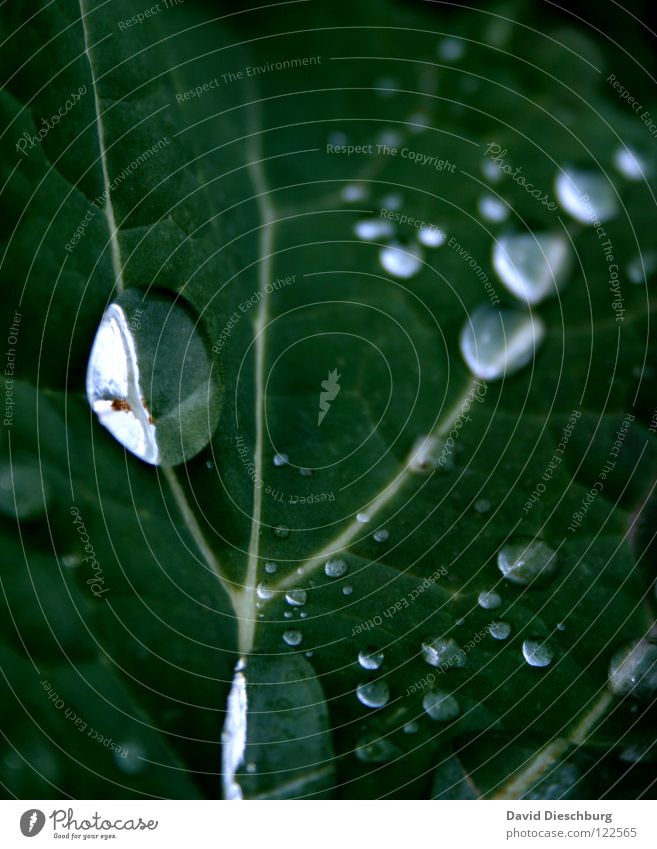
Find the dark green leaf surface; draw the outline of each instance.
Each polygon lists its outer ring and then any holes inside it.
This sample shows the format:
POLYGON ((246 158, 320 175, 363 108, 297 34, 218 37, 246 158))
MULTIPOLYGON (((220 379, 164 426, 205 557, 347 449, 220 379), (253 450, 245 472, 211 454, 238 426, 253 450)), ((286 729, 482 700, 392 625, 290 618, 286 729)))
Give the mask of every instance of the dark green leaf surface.
MULTIPOLYGON (((12 424, 3 428, 2 575, 2 785, 11 797, 479 798, 588 798, 652 794, 652 760, 626 754, 654 743, 654 707, 608 692, 608 664, 617 649, 648 634, 655 620, 649 512, 656 464, 652 382, 657 360, 651 335, 652 288, 621 277, 623 316, 618 322, 598 234, 540 203, 510 177, 491 185, 481 170, 490 143, 551 198, 558 169, 573 165, 604 171, 618 194, 619 213, 605 225, 620 269, 654 245, 654 179, 629 183, 612 166, 621 142, 654 157, 647 130, 604 81, 618 61, 603 39, 552 18, 512 25, 493 15, 385 2, 349 4, 295 3, 248 12, 188 1, 131 27, 132 2, 63 2, 2 7, 2 157, 1 294, 8 327, 19 311, 12 424), (219 423, 209 444, 184 465, 151 467, 121 448, 91 412, 84 392, 87 360, 103 311, 117 296, 132 302, 157 289, 197 316, 220 397, 219 423), (534 308, 547 329, 535 360, 515 374, 477 388, 458 347, 467 315, 489 299, 481 280, 450 240, 468 250, 507 307, 514 303, 490 265, 494 240, 505 232, 566 232, 576 259, 562 292, 534 308), (408 280, 393 276, 380 263, 381 242, 357 239, 354 224, 392 206, 398 194, 401 213, 445 229, 450 243, 424 251, 421 271, 408 280), (549 581, 523 588, 503 580, 495 559, 508 540, 539 537, 557 551, 558 571, 549 581), (415 441, 429 434, 443 440, 466 412, 447 467, 431 473, 414 468, 415 441), (422 642, 444 634, 466 651, 465 666, 438 670, 423 660, 422 642), (633 415, 613 470, 574 533, 567 527, 598 478, 627 414, 633 415), (83 85, 87 92, 43 140, 21 155, 15 146, 83 85), (421 702, 433 685, 456 696, 461 714, 447 723, 430 719, 421 702), (574 409, 580 413, 563 457, 530 510, 523 509, 555 453, 574 409), (512 208, 505 223, 482 219, 477 201, 494 191, 512 208), (524 662, 525 639, 547 640, 554 658, 544 669, 524 662), (368 708, 355 694, 362 683, 388 687, 387 705, 368 708), (336 369, 341 387, 319 426, 321 384, 336 369), (392 131, 416 159, 375 152, 392 131), (450 33, 465 50, 450 61, 435 48, 450 33), (340 135, 374 153, 328 153, 340 135), (12 501, 23 474, 31 481, 28 507, 12 501), (498 641, 487 631, 494 620, 510 623, 511 637, 498 641), (358 653, 383 651, 379 669, 363 669, 358 653), (495 589, 503 606, 484 610, 477 596, 495 589), (338 558, 348 567, 339 578, 326 575, 326 562, 338 558), (289 604, 287 592, 305 589, 305 605, 289 604), (450 163, 441 170, 420 163, 422 155, 450 163), (360 186, 358 200, 345 200, 345 186, 360 186), (274 65, 315 56, 300 68, 274 65)), ((176 326, 148 374, 167 376, 160 410, 180 397, 176 326)), ((399 223, 396 237, 410 245, 418 231, 399 223)))

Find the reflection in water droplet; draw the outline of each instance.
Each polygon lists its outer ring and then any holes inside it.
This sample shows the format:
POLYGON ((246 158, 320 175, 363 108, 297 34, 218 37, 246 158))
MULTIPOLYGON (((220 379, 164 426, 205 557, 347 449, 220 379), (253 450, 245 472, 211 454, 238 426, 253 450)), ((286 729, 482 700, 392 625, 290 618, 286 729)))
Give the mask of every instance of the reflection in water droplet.
POLYGON ((354 226, 354 231, 357 237, 366 241, 372 241, 381 240, 392 237, 394 233, 394 228, 391 221, 384 219, 370 219, 357 222, 354 226))
POLYGON ((619 696, 631 695, 634 699, 645 700, 652 699, 657 691, 657 645, 643 638, 635 643, 625 647, 616 653, 611 660, 609 671, 609 686, 613 694, 619 696))
POLYGON ((380 668, 384 660, 384 652, 375 649, 369 648, 358 651, 358 662, 363 669, 370 670, 376 670, 380 668))
POLYGON ((497 640, 506 640, 509 636, 511 632, 511 627, 509 623, 505 622, 492 622, 489 627, 489 632, 492 637, 497 640))
POLYGON ((436 226, 430 225, 424 225, 419 229, 417 237, 419 242, 426 247, 435 248, 443 245, 447 238, 446 233, 436 226))
POLYGON ((311 477, 313 473, 311 469, 307 468, 299 468, 299 474, 303 477, 311 477))
POLYGON ((390 696, 389 685, 384 681, 375 681, 373 682, 362 683, 357 686, 356 694, 359 700, 364 706, 372 708, 379 708, 384 706, 388 703, 390 696))
POLYGON ((460 706, 458 700, 451 694, 440 690, 436 690, 425 694, 422 702, 424 709, 429 717, 434 720, 446 722, 455 719, 460 713, 460 706))
POLYGON ((347 571, 347 565, 344 560, 337 558, 332 558, 325 563, 324 571, 327 576, 333 578, 337 578, 343 576, 347 571))
POLYGON ((549 665, 553 658, 553 652, 549 646, 537 640, 524 640, 522 647, 522 651, 525 659, 528 664, 535 667, 544 667, 549 665))
POLYGON ((397 746, 390 741, 373 734, 361 738, 358 742, 355 751, 356 757, 360 760, 367 763, 380 763, 387 762, 401 756, 402 752, 397 746))
POLYGON ((372 536, 374 541, 381 543, 386 542, 389 538, 389 530, 382 528, 374 532, 372 536))
POLYGON ((290 531, 288 527, 280 525, 274 528, 274 535, 281 539, 285 539, 289 537, 290 531))
POLYGON ((305 605, 307 601, 307 593, 305 589, 294 589, 287 592, 285 596, 286 600, 289 605, 297 607, 305 605))
POLYGON ((510 210, 509 206, 501 199, 493 195, 486 194, 479 197, 477 205, 479 213, 483 219, 493 223, 497 223, 505 221, 509 217, 510 210))
POLYGON ((392 275, 401 279, 408 279, 416 275, 422 269, 422 252, 420 247, 416 245, 403 246, 395 241, 388 246, 380 250, 379 256, 381 264, 386 271, 392 275))
POLYGON ((567 169, 558 174, 555 183, 555 190, 561 206, 574 218, 584 224, 593 224, 597 221, 604 222, 614 217, 618 209, 618 203, 613 187, 604 175, 593 172, 584 171, 573 169, 567 169))
POLYGON ((614 164, 619 173, 631 181, 643 181, 648 175, 648 167, 646 162, 640 154, 633 150, 626 147, 619 147, 615 152, 613 158, 614 164))
POLYGON ((475 501, 474 507, 477 512, 481 514, 489 512, 491 508, 491 503, 488 499, 484 498, 480 498, 475 501))
POLYGON ((498 310, 486 305, 477 308, 463 326, 460 337, 460 349, 466 363, 475 376, 485 380, 497 380, 515 373, 531 362, 545 335, 545 328, 540 318, 519 310, 498 310))
POLYGON ((294 647, 300 645, 303 639, 303 636, 301 631, 295 629, 291 629, 284 632, 283 637, 284 642, 289 646, 294 647))
POLYGON ((246 666, 241 658, 236 666, 232 684, 227 703, 226 716, 221 736, 222 750, 222 775, 224 798, 231 800, 243 799, 242 790, 237 780, 237 772, 244 760, 247 732, 247 699, 246 682, 243 670, 246 666))
POLYGON ((502 602, 501 596, 497 592, 491 591, 484 591, 479 594, 478 601, 479 606, 488 610, 500 608, 502 602))
POLYGON ((17 460, 11 463, 7 462, 0 464, 0 513, 8 517, 26 521, 38 518, 44 514, 51 494, 50 487, 42 478, 38 465, 17 460))
POLYGON ((219 413, 219 395, 212 369, 210 349, 197 319, 182 301, 168 293, 156 291, 146 295, 134 289, 123 293, 106 310, 100 322, 89 358, 86 380, 87 397, 99 420, 124 447, 147 463, 171 466, 187 461, 208 444, 217 425, 219 413))
POLYGON ((457 668, 461 668, 465 666, 467 662, 466 654, 452 638, 433 637, 422 642, 422 655, 424 660, 431 666, 438 667, 445 665, 457 668))
POLYGON ((454 62, 461 58, 464 54, 465 50, 465 46, 462 40, 451 37, 444 37, 438 41, 436 50, 439 57, 447 62, 454 62))
POLYGON ((555 573, 558 567, 558 560, 556 552, 544 541, 524 538, 518 541, 505 544, 498 554, 497 563, 500 570, 505 578, 511 582, 520 585, 527 585, 536 580, 546 579, 555 573))
POLYGON ((563 284, 570 267, 570 255, 569 244, 565 236, 558 234, 548 234, 520 233, 501 237, 495 243, 493 253, 493 264, 496 272, 502 282, 510 292, 520 299, 533 305, 556 293, 563 284))

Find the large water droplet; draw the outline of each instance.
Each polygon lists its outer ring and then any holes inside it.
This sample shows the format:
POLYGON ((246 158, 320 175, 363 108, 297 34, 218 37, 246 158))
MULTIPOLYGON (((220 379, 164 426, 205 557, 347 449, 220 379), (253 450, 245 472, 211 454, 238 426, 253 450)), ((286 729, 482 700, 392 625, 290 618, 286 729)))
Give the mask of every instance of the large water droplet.
POLYGON ((50 487, 42 477, 37 465, 19 460, 10 463, 3 463, 0 467, 0 513, 11 518, 16 518, 20 520, 29 520, 37 518, 45 513, 50 494, 50 487))
POLYGON ((505 544, 499 552, 497 559, 498 566, 504 577, 512 583, 525 586, 536 580, 543 580, 554 574, 558 567, 558 560, 556 552, 545 541, 528 538, 505 544))
POLYGON ((425 695, 422 702, 424 710, 431 719, 438 721, 446 722, 455 719, 461 712, 459 703, 455 696, 444 691, 438 690, 429 692, 425 695))
POLYGON ((422 269, 422 253, 421 248, 417 245, 412 245, 404 246, 396 242, 392 242, 389 246, 382 248, 379 254, 380 261, 384 269, 392 275, 401 279, 408 279, 416 275, 422 269))
POLYGON ((453 638, 432 637, 422 642, 422 655, 425 661, 431 666, 438 667, 445 665, 457 668, 465 667, 467 660, 466 654, 453 638))
POLYGON ((208 444, 217 425, 219 414, 219 392, 213 372, 209 346, 201 326, 189 307, 168 293, 156 291, 146 295, 136 289, 122 293, 106 310, 101 320, 90 354, 86 382, 88 400, 100 421, 125 448, 147 463, 170 466, 187 461, 208 444))
POLYGON ((379 708, 385 706, 389 700, 390 696, 389 685, 384 681, 375 681, 373 682, 362 683, 357 686, 356 694, 359 700, 364 706, 372 708, 379 708))
POLYGON ((523 656, 528 664, 535 667, 544 667, 549 665, 553 658, 553 651, 549 646, 537 640, 524 640, 522 647, 523 656))
POLYGON ((635 698, 642 700, 652 698, 657 691, 657 645, 647 640, 643 639, 635 643, 625 647, 613 656, 609 670, 609 686, 613 694, 620 696, 630 695, 635 698))
POLYGON ((324 571, 327 576, 333 578, 338 578, 346 574, 348 566, 344 560, 337 558, 332 558, 325 563, 324 571))
POLYGON ((488 610, 500 608, 502 601, 501 597, 496 591, 482 591, 478 597, 478 603, 480 607, 488 610))
POLYGON ((490 306, 485 305, 476 309, 463 326, 460 337, 460 346, 463 357, 470 370, 478 377, 485 380, 497 380, 516 372, 531 362, 545 335, 545 329, 540 317, 518 310, 497 310, 490 306))
POLYGON ((502 237, 495 243, 493 253, 493 264, 497 274, 507 289, 520 299, 531 304, 537 304, 549 296, 555 294, 563 283, 570 267, 570 253, 568 240, 561 234, 543 234, 521 233, 502 237))
POLYGON ((613 218, 617 212, 618 204, 614 190, 612 186, 604 175, 592 172, 573 169, 568 169, 558 174, 555 183, 555 190, 559 201, 563 208, 574 218, 584 224, 592 224, 598 221, 602 222, 613 218))
POLYGON ((370 670, 376 670, 380 668, 384 660, 384 652, 375 649, 370 648, 359 651, 358 658, 358 662, 363 669, 370 670))

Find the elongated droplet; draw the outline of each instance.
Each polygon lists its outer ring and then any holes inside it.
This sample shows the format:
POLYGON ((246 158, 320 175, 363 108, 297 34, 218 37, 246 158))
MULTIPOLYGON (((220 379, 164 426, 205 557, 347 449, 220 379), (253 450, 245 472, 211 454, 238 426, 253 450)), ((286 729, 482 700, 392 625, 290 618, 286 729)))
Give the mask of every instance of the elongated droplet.
POLYGON ((485 305, 476 309, 465 323, 462 329, 460 339, 460 347, 464 360, 475 376, 485 380, 497 380, 515 373, 531 362, 545 335, 545 329, 540 317, 525 312, 510 310, 497 310, 490 306, 485 305))
POLYGON ((391 243, 388 247, 382 248, 379 255, 380 261, 384 269, 392 275, 401 279, 408 279, 416 275, 422 269, 422 253, 421 248, 417 245, 412 245, 404 246, 398 243, 391 243))
POLYGON ((571 169, 558 173, 555 183, 555 190, 560 204, 573 218, 584 224, 593 224, 597 221, 604 222, 614 217, 618 209, 618 203, 616 195, 612 186, 604 175, 593 172, 571 169))
POLYGON ((357 686, 356 694, 360 702, 367 707, 374 708, 379 708, 385 706, 389 700, 390 696, 389 685, 384 681, 375 681, 373 682, 362 683, 357 686))
POLYGON ((545 580, 554 574, 558 567, 558 559, 555 550, 542 540, 534 540, 527 537, 520 540, 508 543, 499 551, 497 561, 498 567, 506 579, 515 584, 525 586, 536 580, 545 580))
POLYGON ((354 226, 354 231, 358 238, 367 241, 382 240, 393 236, 394 232, 394 228, 391 221, 384 219, 369 219, 357 222, 354 226))
POLYGON ((437 721, 447 722, 454 719, 459 715, 461 711, 459 703, 455 696, 449 693, 439 690, 428 692, 424 697, 422 703, 425 711, 430 718, 437 721))
POLYGON ((147 463, 171 466, 187 461, 207 445, 217 425, 219 413, 219 394, 212 368, 209 345, 197 320, 188 306, 168 293, 158 291, 145 295, 135 289, 124 293, 108 307, 101 320, 89 358, 86 384, 88 400, 100 421, 125 448, 147 463))
POLYGON ((643 157, 631 148, 624 147, 620 147, 615 151, 613 159, 616 169, 627 179, 634 181, 640 181, 645 179, 649 174, 649 168, 643 157))
POLYGON ((549 646, 536 640, 524 640, 522 647, 523 655, 526 661, 530 666, 539 667, 544 667, 549 665, 553 658, 553 652, 549 646))
POLYGON ((609 686, 613 694, 620 696, 631 695, 634 699, 645 700, 652 698, 657 691, 657 645, 643 638, 638 642, 625 647, 614 655, 611 662, 609 672, 609 686))
POLYGON ((570 253, 568 240, 562 234, 543 234, 521 233, 502 237, 494 244, 493 255, 493 265, 500 279, 509 291, 521 300, 533 305, 556 293, 563 284, 570 265, 570 253))
POLYGON ((443 245, 447 237, 445 232, 433 225, 424 225, 419 229, 417 237, 419 242, 426 247, 435 248, 443 245))
POLYGON ((230 800, 240 800, 244 797, 237 779, 237 773, 244 761, 247 732, 247 699, 246 682, 244 674, 244 663, 241 659, 236 666, 235 673, 227 702, 226 716, 222 733, 222 769, 224 797, 230 800))

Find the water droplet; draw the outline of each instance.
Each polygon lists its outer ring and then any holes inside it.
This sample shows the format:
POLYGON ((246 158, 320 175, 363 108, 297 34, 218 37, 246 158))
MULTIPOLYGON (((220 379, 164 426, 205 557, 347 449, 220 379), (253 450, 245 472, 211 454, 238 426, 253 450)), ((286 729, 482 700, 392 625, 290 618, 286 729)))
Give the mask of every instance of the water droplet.
POLYGON ((557 629, 560 631, 564 631, 566 630, 566 626, 565 623, 561 622, 557 624, 557 629))
POLYGON ((209 471, 210 470, 214 469, 214 462, 211 460, 207 460, 206 463, 206 467, 209 471))
POLYGON ((337 558, 332 558, 326 562, 324 571, 327 576, 333 578, 338 578, 346 574, 348 566, 344 560, 337 558))
POLYGON ((294 589, 287 592, 285 596, 286 600, 289 605, 297 607, 305 605, 307 601, 307 593, 305 589, 294 589))
POLYGON ((416 245, 412 245, 404 246, 397 242, 393 242, 388 246, 380 250, 379 256, 381 264, 386 271, 392 275, 401 279, 408 279, 416 275, 422 269, 422 252, 420 247, 416 245))
POLYGON ((402 206, 403 202, 403 198, 401 194, 397 192, 387 194, 387 195, 383 197, 382 202, 382 207, 388 210, 399 210, 402 206))
POLYGON ((627 265, 626 272, 630 281, 636 285, 644 285, 649 277, 657 270, 657 252, 653 251, 646 251, 633 258, 627 265))
POLYGON ((67 568, 74 568, 78 566, 82 563, 82 559, 79 555, 75 554, 64 554, 61 559, 62 565, 67 568))
POLYGON ((417 722, 411 721, 403 726, 403 732, 407 734, 414 734, 418 732, 419 726, 417 722))
POLYGON ((437 46, 437 55, 446 62, 454 62, 461 58, 464 54, 465 50, 465 46, 462 40, 451 37, 446 37, 439 40, 437 46))
POLYGON ((264 568, 266 573, 270 574, 274 574, 277 570, 278 568, 278 564, 274 562, 266 562, 264 568))
POLYGON ((288 527, 280 525, 274 528, 274 532, 275 536, 281 539, 285 539, 289 537, 290 531, 288 527))
POLYGON ((372 536, 374 541, 381 543, 386 542, 389 538, 389 530, 382 528, 376 530, 372 536))
POLYGON ((313 473, 311 469, 307 468, 300 468, 299 470, 299 474, 303 477, 311 477, 313 473))
POLYGON ((515 373, 531 362, 545 335, 545 329, 540 317, 518 310, 496 310, 487 304, 476 309, 465 323, 462 329, 460 339, 460 349, 466 363, 476 377, 486 380, 497 380, 515 373))
POLYGON ((123 293, 106 310, 100 322, 89 357, 86 380, 87 397, 101 424, 128 450, 147 463, 166 466, 172 466, 189 460, 208 444, 217 425, 219 414, 219 394, 212 368, 210 348, 197 319, 180 298, 158 291, 145 295, 134 289, 123 293), (135 314, 139 314, 139 323, 130 320, 135 314))
POLYGON ((114 761, 121 771, 130 775, 135 775, 143 772, 147 765, 145 760, 146 752, 144 748, 141 744, 134 742, 124 742, 114 749, 113 754, 114 761))
POLYGON ((391 221, 384 219, 369 219, 356 222, 354 226, 354 231, 357 237, 366 241, 371 241, 387 239, 394 235, 394 228, 391 221))
POLYGON ((343 200, 347 202, 354 202, 366 199, 368 192, 367 187, 363 184, 349 184, 343 187, 341 194, 343 200))
POLYGON ((467 662, 466 654, 452 638, 433 637, 422 642, 422 655, 425 662, 432 666, 437 667, 444 665, 460 668, 464 667, 467 662))
POLYGON ((544 541, 527 538, 504 545, 498 554, 497 560, 498 566, 504 577, 512 583, 525 586, 536 580, 542 580, 548 578, 556 572, 558 565, 557 553, 544 541))
POLYGON ((353 587, 350 585, 344 585, 342 589, 342 591, 343 595, 348 596, 352 594, 353 592, 353 587))
POLYGON ((413 134, 417 134, 425 131, 429 125, 429 117, 423 112, 414 112, 407 118, 406 125, 409 132, 413 134))
POLYGON ((569 244, 565 236, 558 234, 548 234, 521 233, 502 237, 495 242, 493 253, 493 264, 496 272, 502 282, 510 292, 520 299, 533 305, 556 293, 563 284, 570 267, 570 255, 569 244))
POLYGON ((274 455, 273 462, 276 467, 281 467, 287 465, 289 462, 289 458, 287 454, 282 454, 278 453, 274 455))
POLYGON ((613 187, 603 175, 592 172, 573 169, 567 169, 556 176, 555 189, 559 201, 563 208, 574 218, 584 224, 593 224, 597 221, 603 222, 613 218, 617 212, 618 204, 613 187))
POLYGON ((390 128, 384 130, 378 134, 377 139, 378 143, 387 145, 391 147, 398 147, 403 140, 403 136, 401 132, 395 129, 390 128))
POLYGON ((398 92, 394 91, 399 87, 398 81, 392 77, 382 77, 376 83, 376 88, 380 96, 386 98, 392 97, 398 92))
POLYGON ((359 512, 356 517, 357 522, 362 523, 367 523, 370 521, 369 517, 366 513, 362 512, 359 512))
POLYGON ((491 508, 491 503, 488 499, 484 498, 480 498, 475 501, 474 507, 477 512, 481 514, 489 512, 491 508))
POLYGON ((490 222, 497 223, 505 221, 508 217, 510 212, 509 206, 502 200, 494 195, 486 194, 479 197, 478 202, 478 211, 482 218, 490 222))
POLYGON ((499 608, 502 604, 501 596, 497 592, 491 591, 482 591, 478 597, 478 605, 484 609, 490 610, 499 608))
POLYGON ((648 165, 641 155, 634 150, 626 147, 619 147, 615 152, 613 158, 614 165, 620 174, 632 181, 643 181, 649 174, 649 170, 648 165))
POLYGON ((553 652, 549 646, 537 640, 524 640, 522 647, 523 655, 526 661, 530 666, 539 667, 544 667, 549 665, 553 658, 553 652))
POLYGON ((283 637, 284 642, 289 646, 294 647, 300 645, 303 639, 303 636, 301 631, 295 629, 291 629, 284 632, 283 637))
POLYGON ((362 683, 358 685, 356 691, 358 699, 364 706, 372 708, 379 708, 384 706, 388 703, 390 696, 389 685, 384 681, 374 681, 372 682, 362 683))
POLYGON ((409 464, 409 470, 416 473, 431 473, 440 468, 447 469, 452 469, 454 464, 451 452, 447 451, 445 440, 439 436, 430 434, 418 438, 412 447, 409 464))
POLYGON ((447 237, 445 232, 433 225, 424 225, 419 229, 417 237, 419 242, 426 247, 435 248, 443 245, 447 237))
POLYGON ((268 588, 265 584, 261 582, 257 585, 256 590, 257 596, 262 600, 270 600, 274 596, 274 592, 268 588))
POLYGON ((657 645, 643 638, 635 643, 626 646, 615 654, 611 661, 609 671, 609 686, 613 694, 620 696, 630 695, 634 698, 641 700, 653 698, 657 690, 657 645))
POLYGON ((482 160, 481 167, 482 172, 489 181, 493 183, 497 183, 501 181, 504 175, 504 173, 496 162, 491 159, 487 158, 482 160))
POLYGON ((359 740, 355 749, 356 757, 360 760, 367 763, 380 763, 387 762, 401 756, 402 752, 397 746, 390 741, 373 734, 365 737, 359 740))
MULTIPOLYGON (((291 611, 287 610, 283 613, 284 618, 289 619, 291 619, 293 617, 293 613, 291 611)), ((263 618, 263 614, 262 613, 260 618, 263 618)))
POLYGON ((384 660, 384 652, 375 649, 370 648, 359 651, 358 658, 358 662, 363 669, 370 670, 376 670, 380 668, 384 660))
POLYGON ((505 622, 492 622, 489 627, 489 632, 492 637, 497 640, 506 640, 509 636, 511 632, 511 627, 509 623, 505 622))
POLYGON ((444 722, 450 721, 456 718, 461 713, 459 702, 452 694, 440 690, 436 690, 425 694, 422 702, 424 710, 431 719, 444 722))
POLYGON ((44 514, 51 494, 49 485, 43 480, 39 469, 37 465, 18 460, 11 463, 3 463, 0 467, 0 513, 8 517, 26 521, 36 519, 44 514))

